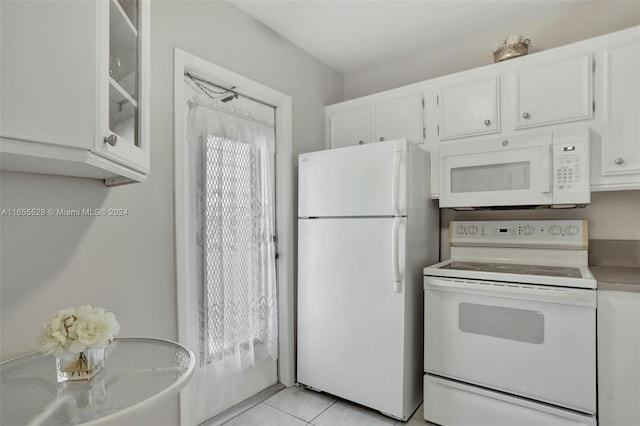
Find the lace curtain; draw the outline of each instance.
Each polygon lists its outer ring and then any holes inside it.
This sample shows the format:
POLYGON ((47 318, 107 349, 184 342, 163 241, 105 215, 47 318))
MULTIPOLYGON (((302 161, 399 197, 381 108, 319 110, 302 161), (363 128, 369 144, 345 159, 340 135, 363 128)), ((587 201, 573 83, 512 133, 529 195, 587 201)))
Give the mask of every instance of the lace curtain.
POLYGON ((275 143, 273 126, 255 119, 238 109, 211 103, 203 97, 197 96, 190 101, 189 124, 190 164, 194 209, 197 216, 192 230, 195 234, 196 269, 199 281, 200 353, 201 367, 212 365, 227 371, 240 371, 265 358, 277 359, 277 306, 274 228, 273 160, 275 143))

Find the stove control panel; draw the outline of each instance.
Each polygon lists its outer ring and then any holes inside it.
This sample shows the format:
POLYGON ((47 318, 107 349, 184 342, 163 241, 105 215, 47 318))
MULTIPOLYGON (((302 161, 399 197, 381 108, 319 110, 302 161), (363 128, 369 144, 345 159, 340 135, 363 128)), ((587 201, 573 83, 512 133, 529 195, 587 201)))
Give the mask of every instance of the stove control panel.
POLYGON ((588 226, 586 220, 521 220, 517 221, 452 221, 450 225, 449 242, 452 246, 483 246, 506 247, 550 247, 583 249, 588 247, 588 226))

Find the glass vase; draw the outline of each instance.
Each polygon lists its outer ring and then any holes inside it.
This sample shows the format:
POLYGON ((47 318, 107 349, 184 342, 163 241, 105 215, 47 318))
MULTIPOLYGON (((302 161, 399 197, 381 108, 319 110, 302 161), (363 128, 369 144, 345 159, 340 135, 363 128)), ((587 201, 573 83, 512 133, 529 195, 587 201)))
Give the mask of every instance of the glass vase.
POLYGON ((104 348, 94 349, 89 348, 80 353, 65 353, 60 357, 56 357, 57 382, 61 383, 69 381, 74 381, 91 380, 104 366, 104 348))

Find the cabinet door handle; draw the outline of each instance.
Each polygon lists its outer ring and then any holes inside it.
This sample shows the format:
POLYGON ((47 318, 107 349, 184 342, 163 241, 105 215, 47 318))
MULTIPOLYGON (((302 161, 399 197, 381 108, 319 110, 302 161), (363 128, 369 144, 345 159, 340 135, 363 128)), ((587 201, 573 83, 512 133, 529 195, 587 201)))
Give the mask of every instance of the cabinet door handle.
POLYGON ((379 139, 379 141, 384 141, 385 139, 385 138, 381 136, 379 139))
POLYGON ((487 127, 491 125, 491 120, 489 119, 485 119, 484 122, 485 126, 487 126, 487 127))
POLYGON ((619 157, 614 160, 614 161, 616 165, 622 165, 624 163, 624 159, 619 157))
POLYGON ((112 146, 116 146, 118 140, 117 135, 113 134, 110 135, 105 137, 104 138, 104 142, 107 143, 112 146))
POLYGON ((529 113, 528 112, 524 112, 522 115, 522 116, 525 120, 529 120, 531 117, 529 113))

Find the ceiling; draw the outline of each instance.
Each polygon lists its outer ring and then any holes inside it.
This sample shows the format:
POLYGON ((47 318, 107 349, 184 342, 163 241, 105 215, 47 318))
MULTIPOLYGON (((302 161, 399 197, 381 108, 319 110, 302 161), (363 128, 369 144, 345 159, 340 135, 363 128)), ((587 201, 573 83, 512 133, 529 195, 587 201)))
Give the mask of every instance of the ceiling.
POLYGON ((290 0, 286 1, 270 0, 255 1, 247 0, 231 0, 235 5, 330 67, 344 74, 356 71, 397 58, 440 47, 494 31, 507 23, 534 19, 552 14, 588 0, 509 0, 495 1, 473 0, 415 0, 411 1, 395 0, 364 1, 360 0, 290 0))

